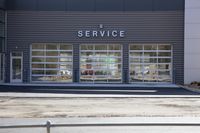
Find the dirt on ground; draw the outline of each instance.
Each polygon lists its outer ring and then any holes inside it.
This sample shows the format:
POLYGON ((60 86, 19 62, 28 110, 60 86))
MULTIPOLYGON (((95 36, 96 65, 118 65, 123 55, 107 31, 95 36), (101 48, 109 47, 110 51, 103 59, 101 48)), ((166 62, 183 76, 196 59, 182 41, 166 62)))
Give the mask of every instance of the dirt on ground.
POLYGON ((65 98, 32 98, 0 97, 0 118, 10 118, 8 117, 17 118, 36 118, 57 117, 55 118, 62 117, 121 117, 179 117, 200 117, 200 98, 65 98))

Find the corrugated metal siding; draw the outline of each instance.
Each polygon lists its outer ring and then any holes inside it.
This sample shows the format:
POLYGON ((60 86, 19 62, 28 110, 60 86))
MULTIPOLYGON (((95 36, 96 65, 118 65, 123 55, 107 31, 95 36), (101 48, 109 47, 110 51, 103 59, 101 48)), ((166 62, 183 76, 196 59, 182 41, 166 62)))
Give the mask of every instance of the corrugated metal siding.
MULTIPOLYGON (((15 50, 24 51, 24 82, 29 82, 29 70, 30 72, 29 61, 30 57, 29 52, 30 44, 40 42, 64 42, 76 44, 77 45, 73 47, 77 49, 79 43, 117 43, 122 44, 126 46, 130 43, 168 43, 173 44, 174 50, 174 62, 173 60, 174 69, 176 69, 176 75, 175 79, 176 83, 183 83, 184 73, 183 74, 184 54, 184 46, 183 42, 184 38, 184 14, 182 11, 178 11, 146 12, 131 12, 127 13, 117 12, 100 12, 96 13, 88 12, 80 12, 76 13, 72 12, 56 11, 39 11, 41 12, 33 11, 8 11, 8 42, 7 57, 9 61, 9 52, 15 50), (100 37, 94 38, 77 38, 77 31, 86 29, 93 30, 99 29, 99 24, 103 24, 105 30, 110 30, 114 29, 125 30, 126 34, 124 38, 107 38, 109 37, 101 38, 100 37)), ((123 63, 124 67, 124 71, 128 70, 128 63, 125 59, 123 63)), ((9 82, 9 63, 7 63, 7 82, 9 82)), ((124 59, 128 57, 127 53, 125 53, 129 50, 125 46, 124 53, 124 59)), ((75 52, 76 57, 74 57, 74 61, 78 61, 78 54, 79 53, 75 52)), ((73 80, 77 81, 78 76, 73 80)), ((127 82, 126 79, 124 79, 124 82, 127 82)))

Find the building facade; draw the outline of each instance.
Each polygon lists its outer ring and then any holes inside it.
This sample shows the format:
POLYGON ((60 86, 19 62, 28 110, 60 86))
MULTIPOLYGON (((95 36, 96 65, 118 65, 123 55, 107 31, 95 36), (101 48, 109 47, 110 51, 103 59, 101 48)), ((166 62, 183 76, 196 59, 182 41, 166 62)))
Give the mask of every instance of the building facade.
POLYGON ((198 16, 198 10, 200 3, 196 0, 126 0, 29 0, 9 0, 1 2, 1 32, 0 36, 1 40, 1 64, 0 75, 2 83, 29 83, 33 84, 38 83, 59 83, 66 84, 70 83, 77 84, 85 83, 96 84, 106 84, 113 83, 122 84, 149 83, 160 84, 164 83, 175 84, 181 84, 188 83, 194 80, 200 80, 198 72, 200 72, 199 65, 191 62, 197 62, 199 55, 199 49, 198 39, 200 31, 197 20, 190 18, 198 16), (191 16, 190 11, 196 12, 196 15, 191 16), (189 32, 195 32, 191 35, 189 32), (194 2, 193 6, 190 2, 194 2))

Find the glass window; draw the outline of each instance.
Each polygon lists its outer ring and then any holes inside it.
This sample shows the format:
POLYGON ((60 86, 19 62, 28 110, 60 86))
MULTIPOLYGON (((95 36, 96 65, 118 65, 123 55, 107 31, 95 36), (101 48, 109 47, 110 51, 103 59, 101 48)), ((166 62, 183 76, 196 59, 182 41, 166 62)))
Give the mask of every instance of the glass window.
POLYGON ((38 68, 41 69, 39 68, 44 68, 45 65, 43 64, 32 64, 32 68, 38 68))
POLYGON ((130 63, 142 63, 143 61, 143 59, 141 58, 130 58, 130 63))
POLYGON ((93 45, 81 45, 81 50, 93 50, 93 45))
POLYGON ((144 50, 157 50, 157 45, 144 45, 144 50))
POLYGON ((45 46, 44 44, 32 44, 32 50, 37 49, 38 50, 39 49, 44 50, 45 46))
POLYGON ((40 57, 36 58, 32 56, 32 63, 39 62, 45 62, 45 57, 41 58, 43 57, 40 57))
POLYGON ((67 45, 61 44, 60 46, 60 50, 72 50, 72 45, 67 45))
POLYGON ((171 50, 171 45, 158 45, 158 50, 171 50))
POLYGON ((158 61, 158 63, 171 63, 171 59, 167 58, 159 58, 158 61))
POLYGON ((95 50, 107 50, 107 45, 95 45, 95 50))
POLYGON ((72 52, 72 45, 66 44, 40 44, 34 43, 36 44, 32 44, 32 81, 47 82, 72 82, 72 68, 73 70, 72 63, 73 59, 72 52))
POLYGON ((144 56, 147 57, 156 57, 157 56, 157 52, 144 52, 144 56))
POLYGON ((32 56, 44 56, 45 52, 44 54, 44 51, 32 51, 32 56))
POLYGON ((108 45, 109 49, 108 47, 108 50, 121 50, 121 46, 119 45, 108 45))
POLYGON ((143 55, 143 53, 141 52, 130 52, 130 56, 138 57, 142 57, 143 55))
POLYGON ((46 58, 46 62, 59 62, 58 58, 46 58))
POLYGON ((131 45, 130 48, 130 50, 143 50, 143 45, 131 45))
POLYGON ((143 58, 143 62, 146 63, 157 63, 157 58, 143 58))
POLYGON ((171 70, 172 57, 171 49, 171 45, 166 45, 160 44, 162 45, 157 44, 147 45, 138 45, 132 44, 130 45, 129 60, 129 67, 130 71, 129 74, 130 78, 130 82, 170 82, 172 81, 171 70))
POLYGON ((58 56, 58 51, 46 51, 46 56, 58 56))
POLYGON ((46 47, 47 50, 57 50, 57 46, 59 45, 53 44, 47 44, 46 47))
POLYGON ((72 53, 73 52, 69 52, 63 51, 65 52, 61 51, 60 52, 60 56, 65 57, 63 56, 70 57, 68 56, 73 56, 72 53))
POLYGON ((171 57, 171 52, 159 52, 158 55, 159 57, 163 56, 168 57, 166 56, 171 57))
POLYGON ((116 57, 114 56, 118 57, 121 56, 121 52, 109 52, 108 55, 111 56, 116 57))
POLYGON ((80 76, 81 74, 80 81, 83 82, 98 83, 117 82, 121 82, 121 78, 122 78, 121 74, 122 64, 122 46, 117 44, 99 45, 93 44, 95 45, 81 45, 81 50, 80 67, 81 71, 80 76), (85 50, 87 50, 90 49, 92 50, 85 52, 85 50))
POLYGON ((171 69, 171 65, 169 64, 158 64, 158 69, 171 69))

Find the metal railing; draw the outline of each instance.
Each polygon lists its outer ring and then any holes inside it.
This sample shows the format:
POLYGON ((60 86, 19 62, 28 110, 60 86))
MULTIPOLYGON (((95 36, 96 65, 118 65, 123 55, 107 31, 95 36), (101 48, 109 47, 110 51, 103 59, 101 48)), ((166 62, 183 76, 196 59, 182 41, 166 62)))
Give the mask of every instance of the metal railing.
POLYGON ((173 127, 178 126, 196 126, 200 127, 200 123, 99 123, 93 124, 95 123, 79 124, 52 124, 51 121, 47 121, 46 124, 26 125, 14 125, 4 126, 0 126, 0 130, 3 129, 8 129, 15 128, 13 129, 20 128, 39 128, 43 127, 46 128, 46 132, 49 133, 51 132, 51 127, 108 127, 113 126, 120 127, 118 126, 122 127, 125 127, 130 126, 128 127, 145 126, 169 126, 173 127))

